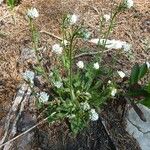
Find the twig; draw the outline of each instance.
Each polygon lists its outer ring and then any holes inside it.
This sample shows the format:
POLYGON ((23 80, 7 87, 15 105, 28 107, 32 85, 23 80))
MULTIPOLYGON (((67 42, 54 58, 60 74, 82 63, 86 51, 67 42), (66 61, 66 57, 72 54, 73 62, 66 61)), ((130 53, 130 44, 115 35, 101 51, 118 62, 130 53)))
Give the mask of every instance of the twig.
POLYGON ((44 33, 57 39, 61 41, 63 40, 63 39, 51 33, 44 30, 41 30, 40 33, 44 33))
POLYGON ((112 146, 112 148, 111 146, 112 150, 118 150, 118 149, 115 144, 114 141, 113 141, 111 136, 107 128, 105 123, 101 117, 99 117, 99 119, 102 125, 103 126, 106 133, 108 137, 111 142, 112 146))
POLYGON ((44 119, 40 122, 30 128, 24 132, 20 134, 12 139, 0 145, 0 148, 11 142, 15 141, 15 140, 29 132, 38 126, 44 123, 48 118, 48 117, 44 119))

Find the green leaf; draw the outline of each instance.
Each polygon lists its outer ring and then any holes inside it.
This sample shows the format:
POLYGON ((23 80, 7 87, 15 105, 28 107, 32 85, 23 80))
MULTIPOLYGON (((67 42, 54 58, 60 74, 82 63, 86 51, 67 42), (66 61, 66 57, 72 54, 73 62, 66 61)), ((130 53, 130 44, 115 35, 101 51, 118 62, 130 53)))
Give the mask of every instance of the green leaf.
POLYGON ((146 90, 149 94, 150 92, 150 81, 146 87, 145 88, 145 92, 146 90))
POLYGON ((14 8, 16 3, 15 0, 7 0, 7 5, 10 6, 11 10, 12 9, 14 8))
POLYGON ((140 68, 138 78, 139 81, 147 72, 148 70, 146 63, 144 63, 140 68))
POLYGON ((43 69, 39 66, 35 67, 34 68, 38 75, 39 73, 40 75, 44 73, 43 69))
POLYGON ((132 97, 141 97, 141 96, 145 97, 149 95, 147 91, 142 88, 137 88, 139 89, 133 89, 129 91, 131 92, 127 93, 132 97))
POLYGON ((146 106, 150 108, 150 97, 148 97, 144 99, 141 103, 146 106))
MULTIPOLYGON (((139 65, 136 63, 133 67, 131 71, 130 82, 131 85, 136 84, 138 82, 138 79, 139 79, 139 72, 140 72, 140 68, 139 65)), ((141 73, 143 73, 141 72, 141 73)), ((142 75, 142 74, 141 75, 142 75)))

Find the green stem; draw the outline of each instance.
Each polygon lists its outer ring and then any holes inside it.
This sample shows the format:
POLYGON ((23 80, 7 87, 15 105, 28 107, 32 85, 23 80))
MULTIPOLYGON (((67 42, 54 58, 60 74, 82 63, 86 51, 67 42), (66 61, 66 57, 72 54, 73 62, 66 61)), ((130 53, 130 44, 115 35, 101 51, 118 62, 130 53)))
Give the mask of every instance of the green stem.
POLYGON ((109 27, 107 31, 104 36, 104 43, 102 44, 102 48, 101 59, 103 57, 105 48, 107 42, 108 36, 109 36, 111 31, 113 27, 114 20, 117 15, 120 11, 120 7, 118 7, 114 13, 112 19, 111 19, 109 27))
POLYGON ((36 33, 34 25, 31 18, 30 19, 30 26, 32 34, 32 38, 33 46, 35 53, 37 61, 37 62, 42 70, 43 71, 43 75, 45 79, 46 79, 48 84, 52 84, 50 82, 47 74, 44 67, 43 68, 43 64, 41 62, 40 57, 38 53, 38 45, 36 40, 35 33, 36 33))
POLYGON ((107 41, 109 35, 113 27, 114 20, 116 16, 118 13, 118 11, 116 11, 113 16, 110 22, 110 23, 109 27, 106 33, 104 38, 105 40, 103 44, 102 55, 103 57, 103 54, 107 41))
POLYGON ((69 61, 70 65, 69 70, 69 78, 70 90, 71 98, 72 96, 72 52, 73 48, 72 50, 73 45, 73 41, 74 37, 73 35, 70 42, 69 55, 69 61))

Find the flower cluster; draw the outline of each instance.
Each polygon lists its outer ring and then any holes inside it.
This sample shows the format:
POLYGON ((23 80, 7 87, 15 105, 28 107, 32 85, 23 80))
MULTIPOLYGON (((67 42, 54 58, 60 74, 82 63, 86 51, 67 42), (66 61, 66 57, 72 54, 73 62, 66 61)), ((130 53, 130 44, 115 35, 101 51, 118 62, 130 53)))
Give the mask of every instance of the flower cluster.
POLYGON ((62 54, 63 48, 58 44, 54 44, 52 47, 52 52, 58 55, 62 54))
POLYGON ((69 16, 70 25, 72 25, 76 23, 78 19, 78 16, 75 14, 69 16))
POLYGON ((49 97, 49 95, 45 92, 40 92, 39 97, 39 101, 42 103, 46 103, 48 101, 49 97))
POLYGON ((98 114, 95 110, 96 109, 91 109, 90 112, 90 120, 95 121, 97 121, 99 119, 99 115, 98 114))
POLYGON ((79 67, 77 68, 83 69, 84 67, 84 65, 83 61, 79 61, 75 64, 79 67))
POLYGON ((103 16, 106 21, 106 22, 110 20, 111 18, 110 14, 106 14, 103 16))
POLYGON ((125 73, 121 71, 117 71, 120 77, 123 78, 125 77, 125 73))
POLYGON ((115 97, 114 96, 116 95, 117 91, 118 90, 114 87, 112 87, 111 90, 111 96, 115 97))
POLYGON ((32 19, 34 19, 38 17, 39 17, 39 13, 36 8, 30 8, 32 9, 28 9, 27 14, 28 17, 32 19))
POLYGON ((134 3, 133 0, 124 0, 124 3, 125 7, 129 8, 133 7, 134 3))
POLYGON ((34 79, 35 75, 33 71, 30 71, 28 70, 22 74, 24 79, 27 81, 28 81, 32 84, 34 84, 34 79))

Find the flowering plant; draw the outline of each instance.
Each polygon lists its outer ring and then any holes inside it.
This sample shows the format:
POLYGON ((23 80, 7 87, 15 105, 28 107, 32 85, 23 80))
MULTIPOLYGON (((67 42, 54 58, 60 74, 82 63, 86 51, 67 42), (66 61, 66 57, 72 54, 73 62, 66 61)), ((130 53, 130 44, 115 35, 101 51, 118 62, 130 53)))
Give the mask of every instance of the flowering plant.
MULTIPOLYGON (((34 24, 33 19, 39 16, 38 11, 33 7, 27 14, 30 20, 30 26, 32 33, 33 48, 37 59, 37 65, 33 67, 35 72, 28 71, 23 74, 24 78, 29 84, 37 100, 37 103, 40 109, 44 110, 44 115, 48 116, 48 122, 54 122, 60 120, 65 120, 68 124, 72 132, 76 134, 85 127, 86 127, 89 121, 94 121, 98 120, 99 116, 100 107, 108 100, 124 94, 121 89, 125 89, 119 84, 114 82, 114 69, 106 67, 101 63, 100 55, 95 56, 95 61, 91 62, 84 61, 80 59, 77 61, 75 56, 77 52, 77 41, 82 39, 84 41, 89 40, 90 34, 85 27, 82 26, 77 23, 79 16, 74 15, 68 15, 63 18, 62 25, 62 42, 56 43, 51 47, 51 51, 53 56, 50 60, 55 62, 53 66, 49 66, 50 69, 45 68, 41 55, 39 52, 38 47, 39 35, 34 24), (46 82, 46 87, 38 92, 35 90, 37 86, 34 81, 39 77, 43 78, 44 85, 46 82)), ((121 11, 121 8, 124 9, 124 4, 126 3, 122 3, 114 14, 112 18, 105 16, 106 21, 110 20, 110 25, 108 31, 105 35, 105 39, 98 39, 96 42, 101 45, 103 49, 106 48, 120 48, 126 47, 126 43, 122 42, 107 40, 109 34, 112 29, 112 25, 115 17, 117 13, 121 11)), ((143 67, 138 68, 138 74, 136 77, 134 71, 132 71, 129 84, 126 84, 132 87, 133 83, 143 77, 147 71, 145 71, 145 64, 143 69, 143 67)), ((117 71, 118 76, 120 76, 124 83, 126 76, 122 71, 117 71)), ((129 97, 133 96, 131 90, 125 90, 129 97)))

